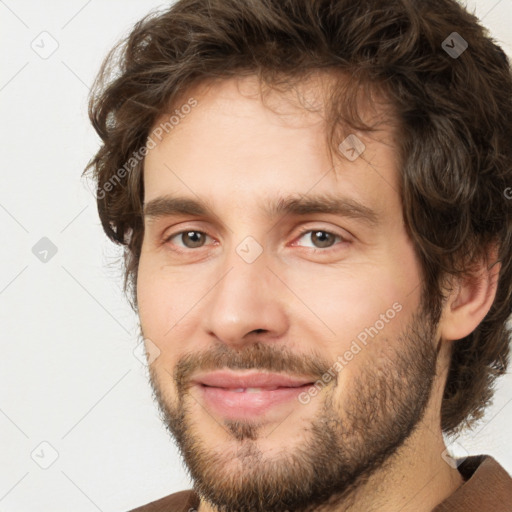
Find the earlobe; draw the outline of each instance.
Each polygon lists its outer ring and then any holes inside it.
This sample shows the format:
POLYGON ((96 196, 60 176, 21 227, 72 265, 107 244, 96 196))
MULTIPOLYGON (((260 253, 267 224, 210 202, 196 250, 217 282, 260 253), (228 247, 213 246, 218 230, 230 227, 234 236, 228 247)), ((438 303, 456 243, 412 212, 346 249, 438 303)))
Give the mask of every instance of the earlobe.
POLYGON ((483 261, 478 269, 459 283, 453 291, 445 306, 440 327, 440 333, 443 339, 450 340, 458 340, 472 333, 483 320, 492 306, 496 293, 501 263, 496 261, 497 251, 494 245, 489 258, 490 263, 483 261))

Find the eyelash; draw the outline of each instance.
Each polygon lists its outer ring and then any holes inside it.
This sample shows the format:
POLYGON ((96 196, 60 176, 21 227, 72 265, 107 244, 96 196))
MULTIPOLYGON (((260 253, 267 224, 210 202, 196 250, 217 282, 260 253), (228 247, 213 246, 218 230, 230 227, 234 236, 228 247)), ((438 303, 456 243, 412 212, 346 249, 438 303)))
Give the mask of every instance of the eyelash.
MULTIPOLYGON (((347 239, 341 235, 324 229, 313 228, 309 228, 305 227, 300 230, 296 238, 300 240, 304 234, 309 233, 319 232, 326 233, 340 239, 342 243, 348 243, 347 239)), ((325 248, 308 248, 311 250, 316 251, 327 252, 335 249, 336 243, 333 246, 325 248)))
MULTIPOLYGON (((312 228, 306 228, 301 229, 295 239, 300 239, 307 233, 322 232, 333 236, 341 241, 340 243, 347 243, 350 241, 339 234, 324 229, 312 228)), ((162 243, 168 244, 172 238, 190 232, 199 233, 208 236, 208 234, 202 231, 194 229, 187 229, 171 234, 164 239, 162 243)), ((328 253, 336 249, 336 245, 340 245, 335 243, 334 245, 326 248, 303 247, 303 249, 309 249, 310 251, 317 252, 328 253)), ((193 248, 180 248, 172 249, 181 254, 196 250, 193 248)), ((198 250, 204 248, 204 246, 196 248, 198 250)))

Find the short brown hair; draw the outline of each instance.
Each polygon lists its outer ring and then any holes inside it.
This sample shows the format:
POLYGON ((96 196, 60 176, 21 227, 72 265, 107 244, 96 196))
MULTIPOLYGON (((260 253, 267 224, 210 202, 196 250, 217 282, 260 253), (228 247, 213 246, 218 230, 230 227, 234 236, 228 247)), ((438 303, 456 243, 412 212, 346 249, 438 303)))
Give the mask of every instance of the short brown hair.
POLYGON ((490 401, 495 378, 507 370, 510 337, 506 323, 512 311, 512 200, 505 191, 512 191, 512 81, 509 59, 474 17, 454 0, 180 0, 163 12, 152 12, 136 24, 130 34, 109 52, 90 93, 89 116, 103 143, 84 171, 91 172, 96 184, 99 216, 107 236, 125 248, 125 292, 130 289, 132 306, 137 310, 136 291, 137 270, 144 231, 142 215, 143 195, 143 158, 133 158, 145 146, 154 123, 186 90, 205 81, 254 74, 260 82, 276 89, 290 87, 319 71, 339 73, 351 79, 334 83, 326 110, 329 148, 336 148, 340 125, 369 132, 374 129, 363 122, 356 109, 358 95, 379 91, 389 100, 401 132, 397 140, 397 165, 400 175, 404 222, 421 263, 424 282, 423 293, 431 309, 438 313, 445 298, 444 277, 466 277, 478 261, 487 260, 491 243, 498 247, 497 258, 501 265, 496 297, 487 316, 468 337, 455 342, 441 410, 441 426, 445 433, 453 433, 479 418, 490 401))

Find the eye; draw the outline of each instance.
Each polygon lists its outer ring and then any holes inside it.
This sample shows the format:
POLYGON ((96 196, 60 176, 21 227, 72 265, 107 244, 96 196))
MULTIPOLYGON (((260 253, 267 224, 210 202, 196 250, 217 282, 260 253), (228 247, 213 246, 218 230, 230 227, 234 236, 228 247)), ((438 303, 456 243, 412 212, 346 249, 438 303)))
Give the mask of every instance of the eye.
MULTIPOLYGON (((206 239, 211 237, 202 231, 190 229, 174 233, 164 239, 164 243, 170 244, 176 247, 177 252, 185 250, 202 248, 205 245, 206 239)), ((326 230, 318 229, 303 229, 296 240, 305 239, 307 234, 312 245, 308 246, 314 250, 318 250, 325 249, 321 252, 327 252, 335 243, 337 239, 342 243, 349 241, 342 236, 326 230)), ((301 245, 294 241, 293 245, 301 245)))
POLYGON ((196 230, 186 230, 171 235, 165 239, 165 243, 172 243, 179 247, 183 247, 187 249, 194 249, 200 247, 204 244, 205 239, 210 237, 203 232, 196 230), (175 238, 181 241, 183 245, 175 244, 174 242, 170 242, 175 238))
POLYGON ((327 249, 331 248, 334 244, 336 239, 338 239, 342 242, 348 242, 345 238, 340 235, 325 230, 319 229, 306 229, 301 232, 298 239, 304 238, 306 234, 309 235, 309 238, 313 245, 312 248, 315 249, 327 249))

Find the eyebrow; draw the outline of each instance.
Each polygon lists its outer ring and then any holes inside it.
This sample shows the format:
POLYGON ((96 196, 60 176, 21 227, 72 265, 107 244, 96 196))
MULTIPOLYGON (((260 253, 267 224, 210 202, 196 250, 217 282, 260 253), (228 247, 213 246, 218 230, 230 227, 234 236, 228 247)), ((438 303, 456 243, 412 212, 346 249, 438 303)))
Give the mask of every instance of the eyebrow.
MULTIPOLYGON (((379 217, 375 211, 367 206, 351 198, 329 195, 330 194, 314 195, 309 194, 305 196, 291 196, 283 198, 278 198, 260 205, 261 209, 266 217, 272 219, 286 214, 298 216, 322 213, 335 215, 361 221, 371 227, 377 226, 379 222, 379 217)), ((162 217, 175 215, 208 216, 213 210, 211 203, 206 200, 200 200, 179 196, 164 195, 150 201, 144 206, 143 213, 144 218, 155 220, 162 217)))

